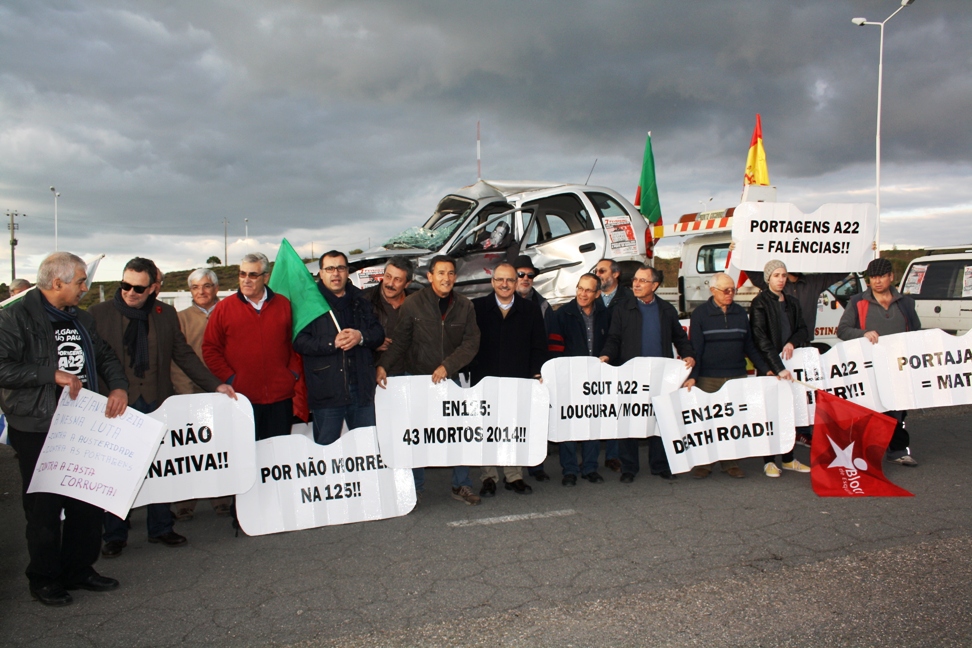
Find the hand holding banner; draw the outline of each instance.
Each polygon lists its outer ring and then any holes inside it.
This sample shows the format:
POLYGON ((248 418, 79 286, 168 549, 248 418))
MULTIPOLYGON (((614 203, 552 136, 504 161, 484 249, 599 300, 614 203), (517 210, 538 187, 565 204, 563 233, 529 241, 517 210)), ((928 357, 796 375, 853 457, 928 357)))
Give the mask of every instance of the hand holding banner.
POLYGON ((548 439, 555 442, 626 438, 644 438, 658 435, 652 399, 678 390, 691 372, 685 365, 684 361, 665 358, 634 358, 618 368, 591 357, 568 357, 550 360, 541 367, 544 384, 549 393, 551 407, 549 420, 548 439))
POLYGON ((412 471, 391 469, 384 461, 376 442, 375 427, 353 429, 328 446, 317 445, 303 435, 295 434, 270 438, 256 443, 258 473, 254 487, 237 497, 237 511, 241 528, 250 536, 402 516, 408 513, 416 503, 412 471))
POLYGON ((697 465, 707 465, 715 461, 782 454, 792 449, 795 441, 795 433, 792 392, 788 383, 773 377, 731 379, 717 392, 710 394, 697 388, 680 390, 657 398, 654 405, 670 468, 673 473, 684 473, 697 465))
POLYGON ((375 405, 379 443, 386 462, 395 469, 429 466, 531 466, 539 464, 546 454, 549 401, 546 389, 537 380, 487 377, 473 387, 463 388, 448 380, 435 384, 426 376, 390 377, 386 389, 377 389, 375 405))
POLYGON ((76 399, 72 400, 68 390, 64 388, 27 492, 46 492, 69 496, 104 509, 124 519, 128 514, 164 432, 162 423, 129 407, 120 417, 106 418, 104 414, 107 398, 83 388, 76 399))
POLYGON ((163 424, 164 435, 133 506, 233 495, 249 490, 256 478, 256 459, 253 410, 247 398, 239 393, 236 401, 220 393, 171 396, 150 416, 163 424))

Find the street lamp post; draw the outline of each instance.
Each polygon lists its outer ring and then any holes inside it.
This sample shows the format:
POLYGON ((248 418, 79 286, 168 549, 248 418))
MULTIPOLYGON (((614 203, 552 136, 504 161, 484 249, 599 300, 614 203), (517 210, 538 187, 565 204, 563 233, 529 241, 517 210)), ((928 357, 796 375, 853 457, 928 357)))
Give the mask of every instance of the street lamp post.
POLYGON ((51 185, 50 190, 54 195, 54 213, 55 235, 55 251, 58 251, 58 198, 60 195, 60 193, 56 191, 55 187, 51 185))
POLYGON ((244 218, 245 228, 245 252, 248 253, 248 218, 244 218))
POLYGON ((905 7, 911 5, 915 0, 901 0, 900 6, 882 22, 869 21, 862 17, 856 17, 852 19, 852 23, 858 26, 863 26, 867 25, 880 27, 879 52, 878 83, 876 130, 876 199, 877 221, 875 240, 875 258, 880 255, 880 231, 881 197, 880 189, 881 181, 881 111, 882 105, 883 71, 884 27, 887 22, 905 7))

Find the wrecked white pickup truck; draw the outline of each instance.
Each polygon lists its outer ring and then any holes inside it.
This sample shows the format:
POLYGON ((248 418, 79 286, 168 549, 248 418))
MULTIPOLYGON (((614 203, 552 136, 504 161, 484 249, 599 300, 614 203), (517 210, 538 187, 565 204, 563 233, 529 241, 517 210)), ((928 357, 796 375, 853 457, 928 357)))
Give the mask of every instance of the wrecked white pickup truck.
POLYGON ((514 260, 520 254, 528 255, 539 272, 534 287, 553 304, 564 303, 575 297, 578 276, 592 270, 600 258, 612 258, 621 265, 623 279, 632 277, 635 266, 646 262, 646 236, 650 238, 647 221, 630 202, 613 190, 601 187, 533 182, 496 182, 483 180, 443 197, 424 226, 410 228, 381 245, 350 257, 351 279, 359 288, 374 285, 381 277, 385 262, 393 256, 407 256, 416 264, 416 281, 424 284, 429 262, 435 255, 448 254, 457 260, 457 290, 470 298, 490 293, 492 270, 501 262, 514 260))

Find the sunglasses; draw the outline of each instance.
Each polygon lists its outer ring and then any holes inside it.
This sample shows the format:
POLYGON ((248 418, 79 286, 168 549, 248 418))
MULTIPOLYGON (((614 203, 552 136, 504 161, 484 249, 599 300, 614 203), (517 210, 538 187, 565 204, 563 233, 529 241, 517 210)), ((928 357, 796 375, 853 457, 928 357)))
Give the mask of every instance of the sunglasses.
POLYGON ((248 278, 254 280, 268 273, 265 272, 246 272, 240 271, 238 275, 240 279, 244 279, 248 278))
POLYGON ((526 278, 533 279, 536 277, 536 273, 522 272, 517 272, 517 277, 521 279, 526 278))
POLYGON ((151 285, 145 286, 135 285, 122 281, 120 285, 122 291, 133 291, 138 294, 142 294, 151 287, 151 285))
POLYGON ((713 287, 713 290, 715 290, 724 294, 725 295, 735 294, 737 292, 735 288, 721 288, 713 287))

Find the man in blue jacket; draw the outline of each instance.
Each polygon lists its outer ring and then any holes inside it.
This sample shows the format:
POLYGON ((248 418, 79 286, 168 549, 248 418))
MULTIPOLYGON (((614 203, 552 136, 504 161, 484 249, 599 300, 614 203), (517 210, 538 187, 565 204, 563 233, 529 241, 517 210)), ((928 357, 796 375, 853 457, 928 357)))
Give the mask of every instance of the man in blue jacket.
MULTIPOLYGON (((618 367, 634 357, 674 357, 673 347, 685 361, 685 365, 690 368, 695 367, 695 354, 679 321, 676 308, 655 294, 663 279, 661 272, 649 266, 643 266, 636 271, 632 286, 633 297, 617 304, 610 321, 610 327, 606 342, 601 352, 601 360, 618 367)), ((639 440, 632 438, 620 439, 621 483, 632 483, 640 469, 639 450, 639 440)), ((671 473, 661 436, 653 436, 648 438, 650 468, 652 473, 666 480, 672 480, 676 477, 671 473)), ((696 383, 690 377, 683 386, 691 387, 696 383)))
MULTIPOLYGON (((556 311, 549 336, 548 349, 552 357, 597 357, 607 336, 609 321, 608 311, 600 300, 600 280, 592 272, 580 276, 576 289, 576 297, 556 311)), ((559 454, 562 471, 562 486, 576 486, 578 473, 584 479, 592 483, 603 483, 603 477, 597 473, 599 450, 599 440, 581 441, 568 441, 559 443, 559 454), (577 445, 581 449, 582 465, 577 464, 577 445)))
POLYGON ((370 302, 360 289, 349 283, 348 258, 340 251, 327 252, 320 258, 318 287, 331 308, 330 312, 315 319, 298 334, 293 343, 294 349, 304 357, 308 404, 312 413, 315 443, 328 445, 339 439, 344 422, 351 429, 375 425, 374 399, 376 380, 373 351, 383 344, 385 335, 370 302))

